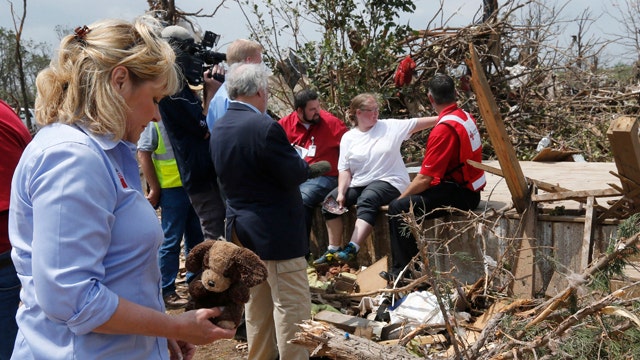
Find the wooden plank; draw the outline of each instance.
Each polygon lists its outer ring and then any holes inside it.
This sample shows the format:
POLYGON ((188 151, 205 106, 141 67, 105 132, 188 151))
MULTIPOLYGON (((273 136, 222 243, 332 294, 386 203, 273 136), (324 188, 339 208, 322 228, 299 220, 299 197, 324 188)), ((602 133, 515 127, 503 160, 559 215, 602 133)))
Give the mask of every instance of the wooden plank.
POLYGON ((487 81, 472 43, 469 44, 470 54, 470 58, 466 60, 472 74, 471 79, 472 87, 476 96, 481 115, 489 134, 492 145, 497 156, 513 201, 515 207, 518 212, 522 213, 528 208, 529 198, 528 186, 510 139, 508 135, 498 107, 494 99, 487 81))
POLYGON ((502 170, 499 168, 494 167, 469 159, 468 158, 467 163, 470 165, 477 168, 493 174, 499 176, 504 177, 502 170))
MULTIPOLYGON (((638 124, 637 117, 622 116, 612 121, 607 133, 611 148, 619 175, 623 176, 632 180, 635 184, 640 184, 640 140, 638 136, 638 124)), ((627 183, 623 181, 622 186, 625 191, 630 191, 631 189, 627 183)))
POLYGON ((544 162, 570 161, 573 161, 572 155, 581 153, 578 151, 573 151, 557 150, 549 148, 543 148, 535 157, 531 159, 531 161, 544 162))
POLYGON ((322 310, 314 316, 314 321, 323 321, 331 324, 338 328, 353 334, 357 328, 365 328, 373 326, 373 322, 369 320, 363 318, 330 311, 326 310, 322 310))
MULTIPOLYGON (((532 182, 538 188, 548 192, 552 192, 571 191, 556 184, 552 184, 542 181, 526 177, 527 182, 532 182)), ((476 162, 472 160, 467 160, 468 163, 473 166, 495 175, 503 176, 502 170, 498 168, 492 167, 491 166, 476 162)))
POLYGON ((630 187, 635 187, 633 188, 640 187, 640 184, 639 184, 627 177, 619 174, 615 172, 611 171, 609 173, 615 176, 620 180, 622 184, 626 184, 630 187))
POLYGON ((556 184, 547 183, 539 180, 531 179, 531 180, 535 185, 537 188, 545 191, 553 193, 557 192, 570 191, 570 190, 560 186, 556 184))
MULTIPOLYGON (((552 184, 542 181, 525 177, 528 181, 532 182, 540 189, 549 192, 571 191, 568 189, 566 189, 556 184, 552 184)), ((497 168, 481 163, 468 159, 467 163, 477 168, 498 176, 504 177, 501 169, 497 168)))
POLYGON ((599 190, 591 190, 569 191, 556 192, 554 193, 536 194, 531 196, 531 200, 535 202, 551 201, 566 200, 582 200, 591 197, 597 198, 598 197, 608 197, 619 196, 621 195, 617 190, 613 189, 603 189, 599 190))
MULTIPOLYGON (((420 345, 447 344, 447 339, 444 335, 440 334, 436 334, 434 335, 419 335, 413 338, 413 341, 417 342, 420 345)), ((379 344, 387 346, 393 346, 398 345, 401 339, 395 339, 391 340, 388 340, 376 342, 379 344)))
POLYGON ((586 269, 591 261, 593 241, 593 230, 594 214, 595 212, 594 207, 595 199, 593 196, 589 196, 586 203, 585 224, 582 242, 580 264, 580 269, 586 269))
POLYGON ((539 273, 535 267, 535 252, 534 254, 537 223, 537 209, 535 203, 529 201, 529 206, 524 213, 519 236, 521 244, 517 245, 517 252, 514 261, 514 267, 513 271, 514 277, 514 281, 512 290, 514 296, 524 298, 530 298, 534 296, 534 288, 536 277, 539 273))
POLYGON ((388 271, 388 256, 384 256, 370 266, 363 270, 357 274, 357 281, 359 288, 359 292, 364 293, 381 289, 385 288, 387 284, 386 280, 385 280, 378 275, 382 271, 388 271))

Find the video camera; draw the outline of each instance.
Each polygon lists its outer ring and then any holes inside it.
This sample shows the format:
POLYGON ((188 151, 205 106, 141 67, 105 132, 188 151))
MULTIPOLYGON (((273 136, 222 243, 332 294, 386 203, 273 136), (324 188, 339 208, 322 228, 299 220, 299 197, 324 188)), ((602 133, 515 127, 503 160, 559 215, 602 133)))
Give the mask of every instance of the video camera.
MULTIPOLYGON (((226 61, 226 54, 217 52, 210 50, 218 41, 221 36, 210 31, 205 31, 203 38, 200 44, 196 43, 193 39, 186 39, 180 40, 175 38, 171 39, 178 44, 181 53, 178 56, 177 60, 181 67, 185 77, 190 85, 197 86, 204 82, 203 75, 204 71, 209 69, 223 61, 226 61)), ((224 75, 216 74, 212 75, 217 81, 224 82, 224 75)))

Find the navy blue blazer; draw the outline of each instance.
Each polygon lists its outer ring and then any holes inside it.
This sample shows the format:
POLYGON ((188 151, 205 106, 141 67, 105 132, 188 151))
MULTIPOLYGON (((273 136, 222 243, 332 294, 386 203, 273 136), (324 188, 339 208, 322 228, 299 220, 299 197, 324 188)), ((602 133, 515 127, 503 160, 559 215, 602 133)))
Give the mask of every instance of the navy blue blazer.
POLYGON ((242 245, 253 251, 264 260, 282 260, 305 256, 308 252, 308 244, 304 219, 304 210, 299 185, 308 178, 308 165, 297 153, 288 141, 285 132, 279 124, 267 115, 258 113, 246 105, 232 101, 225 115, 217 120, 211 132, 210 147, 214 167, 222 189, 227 198, 227 232, 228 238, 235 231, 242 245))

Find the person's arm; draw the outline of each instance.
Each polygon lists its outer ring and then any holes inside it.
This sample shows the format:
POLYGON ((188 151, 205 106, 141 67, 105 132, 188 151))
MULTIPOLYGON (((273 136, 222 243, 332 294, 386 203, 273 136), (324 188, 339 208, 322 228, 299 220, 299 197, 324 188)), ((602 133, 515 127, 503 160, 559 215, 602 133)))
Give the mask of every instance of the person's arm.
POLYGON ((194 345, 207 344, 222 338, 232 338, 235 334, 235 330, 227 330, 219 327, 210 322, 208 318, 214 318, 220 315, 221 311, 219 308, 204 308, 173 315, 167 314, 134 303, 120 297, 116 310, 108 321, 94 329, 94 332, 106 334, 136 334, 148 336, 164 337, 170 339, 181 340, 194 345))
POLYGON ((436 116, 433 116, 429 117, 425 117, 417 118, 416 124, 415 126, 411 132, 411 134, 413 134, 422 130, 434 127, 437 123, 438 121, 438 117, 436 116))
MULTIPOLYGON (((284 188, 297 187, 309 178, 309 167, 306 161, 302 159, 291 145, 282 126, 273 120, 269 119, 266 123, 264 142, 261 144, 262 148, 262 163, 265 164, 265 170, 284 188)), ((269 117, 263 114, 261 115, 255 115, 267 118, 269 117)))
POLYGON ((411 195, 418 194, 424 191, 430 187, 433 177, 425 175, 418 173, 412 181, 407 188, 398 198, 403 198, 411 195))
POLYGON ((146 198, 155 209, 158 205, 161 194, 161 189, 160 185, 152 160, 150 151, 137 150, 138 158, 142 172, 144 176, 149 187, 149 191, 146 198))
MULTIPOLYGON (((42 165, 37 166, 28 188, 34 193, 32 200, 35 218, 43 218, 33 224, 31 262, 33 281, 29 290, 38 298, 37 303, 48 318, 64 324, 76 335, 82 335, 92 332, 119 334, 159 335, 172 339, 194 343, 206 343, 222 337, 230 337, 234 334, 216 327, 207 318, 218 316, 218 311, 202 309, 174 316, 125 300, 106 286, 109 279, 108 269, 105 259, 113 242, 112 225, 108 220, 114 219, 113 206, 118 203, 118 195, 114 188, 115 177, 111 172, 112 165, 101 157, 99 151, 78 142, 66 142, 49 148, 35 160, 42 165), (74 159, 73 164, 59 167, 60 159, 74 159), (73 192, 65 188, 51 185, 63 181, 73 192), (61 223, 74 225, 60 228, 61 223), (59 210, 60 204, 64 204, 64 211, 59 210)), ((140 261, 133 254, 138 246, 134 241, 130 247, 121 247, 130 250, 119 254, 120 260, 132 269, 147 269, 148 265, 132 266, 130 260, 140 261)), ((142 229, 158 227, 155 214, 149 213, 145 219, 150 223, 142 229)), ((149 292, 158 293, 157 283, 147 283, 142 287, 149 292)), ((132 294, 139 290, 135 289, 119 289, 125 294, 132 294)), ((126 223, 132 226, 137 225, 135 219, 126 223)))
POLYGON ((213 74, 218 74, 224 76, 225 73, 223 65, 214 65, 211 69, 206 71, 203 75, 204 81, 204 85, 203 108, 202 112, 205 116, 207 115, 210 103, 211 100, 223 83, 213 78, 213 74))
POLYGON ((344 207, 344 203, 347 190, 350 184, 352 177, 351 171, 347 169, 339 172, 338 177, 338 191, 336 201, 339 205, 341 209, 344 207))

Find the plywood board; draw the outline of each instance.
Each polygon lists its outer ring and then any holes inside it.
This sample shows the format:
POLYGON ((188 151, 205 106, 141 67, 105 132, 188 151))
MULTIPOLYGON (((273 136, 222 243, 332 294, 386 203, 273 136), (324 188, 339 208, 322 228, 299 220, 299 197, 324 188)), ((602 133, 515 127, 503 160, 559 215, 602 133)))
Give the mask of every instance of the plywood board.
POLYGON ((383 256, 383 257, 370 266, 363 270, 357 274, 357 281, 359 288, 359 292, 363 293, 367 293, 373 291, 385 288, 387 284, 386 280, 380 277, 379 273, 383 271, 388 271, 388 256, 383 256))

